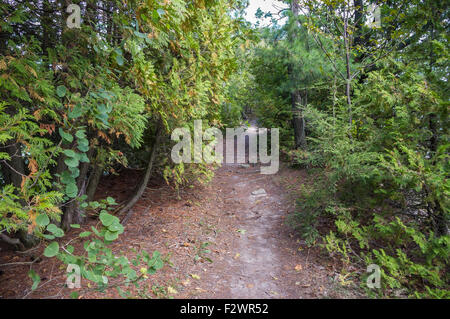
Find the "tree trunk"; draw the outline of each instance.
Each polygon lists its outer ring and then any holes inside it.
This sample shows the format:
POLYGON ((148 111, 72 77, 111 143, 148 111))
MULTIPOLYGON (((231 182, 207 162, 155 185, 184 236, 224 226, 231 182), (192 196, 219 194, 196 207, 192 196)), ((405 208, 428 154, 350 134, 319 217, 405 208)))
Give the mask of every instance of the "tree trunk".
POLYGON ((9 171, 9 179, 14 186, 19 189, 21 188, 22 179, 22 175, 25 175, 25 169, 24 162, 22 156, 20 147, 17 142, 5 148, 7 152, 11 158, 11 160, 7 162, 9 166, 7 170, 9 171))
POLYGON ((348 107, 349 117, 350 131, 352 127, 352 111, 351 90, 351 83, 350 50, 350 42, 348 30, 348 17, 345 17, 344 24, 344 43, 345 47, 346 69, 346 94, 348 107))
MULTIPOLYGON (((64 212, 62 219, 61 225, 64 230, 68 230, 70 228, 70 224, 80 224, 84 221, 83 210, 79 206, 79 202, 76 200, 74 200, 69 203, 64 212)), ((80 167, 80 174, 77 180, 78 196, 83 196, 86 192, 86 185, 87 181, 86 179, 89 167, 89 163, 83 163, 80 167)), ((93 149, 89 149, 87 156, 90 157, 93 149)))
POLYGON ((25 250, 25 247, 23 243, 19 239, 15 238, 11 238, 7 235, 3 233, 0 233, 0 239, 8 244, 13 246, 17 248, 16 249, 23 251, 25 250))
POLYGON ((96 163, 89 179, 89 182, 86 193, 88 197, 86 201, 91 201, 94 199, 95 193, 97 188, 103 171, 103 167, 97 164, 96 163))
MULTIPOLYGON (((292 126, 293 124, 294 134, 295 148, 306 148, 305 123, 303 116, 301 108, 302 102, 300 91, 297 87, 298 87, 298 82, 294 66, 292 61, 288 67, 288 70, 291 82, 293 88, 291 94, 292 126)), ((291 9, 294 19, 297 19, 299 14, 299 7, 298 0, 291 0, 291 9)), ((297 20, 291 30, 289 35, 291 43, 295 43, 294 42, 297 36, 297 30, 300 26, 299 25, 297 20)))
MULTIPOLYGON (((145 174, 138 188, 136 193, 129 201, 119 212, 119 214, 126 213, 132 208, 141 197, 144 192, 148 182, 151 176, 154 160, 156 156, 156 151, 159 145, 161 137, 163 127, 161 122, 159 121, 157 125, 156 130, 154 142, 152 148, 149 159, 145 174)), ((126 215, 124 220, 128 219, 126 215)))
POLYGON ((301 115, 301 111, 299 107, 301 104, 301 98, 299 89, 291 93, 292 107, 291 105, 293 115, 292 116, 292 123, 294 130, 295 148, 303 148, 306 146, 305 131, 304 119, 301 115))

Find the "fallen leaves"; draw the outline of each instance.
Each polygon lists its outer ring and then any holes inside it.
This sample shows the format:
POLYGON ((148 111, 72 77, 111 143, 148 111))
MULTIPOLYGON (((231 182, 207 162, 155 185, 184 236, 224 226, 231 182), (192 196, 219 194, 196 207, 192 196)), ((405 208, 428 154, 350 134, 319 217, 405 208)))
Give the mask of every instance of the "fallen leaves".
POLYGON ((302 270, 302 265, 299 264, 295 266, 294 269, 298 272, 302 270))
POLYGON ((200 280, 200 276, 196 274, 190 274, 193 279, 200 280))
POLYGON ((172 286, 168 286, 167 289, 168 294, 178 294, 178 291, 174 288, 172 286))
POLYGON ((205 292, 207 291, 199 287, 197 287, 194 289, 201 293, 201 292, 205 292))
POLYGON ((187 287, 188 286, 190 285, 190 279, 189 278, 181 282, 183 286, 187 287))

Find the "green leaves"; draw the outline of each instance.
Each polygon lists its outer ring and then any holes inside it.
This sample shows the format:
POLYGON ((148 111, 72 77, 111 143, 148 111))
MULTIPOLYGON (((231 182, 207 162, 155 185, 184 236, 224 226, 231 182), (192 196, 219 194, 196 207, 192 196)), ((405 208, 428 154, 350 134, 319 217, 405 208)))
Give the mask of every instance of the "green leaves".
POLYGON ((71 198, 75 198, 77 196, 78 192, 78 188, 76 184, 75 183, 71 183, 66 185, 65 192, 66 195, 71 198))
MULTIPOLYGON (((52 234, 43 234, 43 237, 49 240, 52 240, 56 238, 54 237, 58 237, 60 238, 64 236, 64 231, 60 228, 58 227, 54 224, 49 224, 46 228, 47 231, 51 233, 52 234)), ((46 220, 45 222, 47 222, 46 220)))
POLYGON ((124 59, 122 55, 116 55, 116 61, 119 66, 122 66, 124 63, 124 59))
POLYGON ((76 153, 73 150, 67 149, 62 151, 64 152, 63 153, 68 157, 76 157, 76 153))
POLYGON ((116 217, 105 212, 101 212, 103 213, 100 213, 99 217, 102 223, 106 228, 105 237, 106 240, 111 241, 116 240, 120 234, 124 232, 124 227, 120 224, 120 220, 116 217))
POLYGON ((105 235, 105 239, 109 241, 113 241, 117 239, 119 234, 117 233, 119 232, 112 232, 108 230, 109 231, 106 231, 105 235))
POLYGON ((86 231, 79 234, 80 239, 81 238, 87 237, 91 235, 92 233, 88 231, 86 231))
POLYGON ((66 185, 65 190, 65 194, 70 198, 75 198, 78 193, 78 188, 76 184, 76 179, 79 175, 80 171, 78 167, 80 162, 88 163, 89 159, 85 153, 83 153, 89 150, 88 142, 84 130, 79 130, 74 134, 77 138, 78 144, 78 149, 84 152, 82 153, 78 153, 71 149, 64 149, 63 153, 67 158, 64 159, 64 162, 67 166, 69 170, 62 173, 60 179, 62 183, 66 185))
POLYGON ((39 226, 43 227, 47 226, 50 222, 50 221, 47 215, 45 214, 39 214, 36 218, 36 222, 39 226))
POLYGON ((108 196, 106 199, 107 203, 110 205, 117 205, 117 203, 116 203, 114 198, 108 196))
POLYGON ((57 255, 59 251, 59 244, 56 242, 52 242, 45 248, 44 252, 44 256, 49 257, 53 257, 57 255))
POLYGON ((144 39, 148 37, 147 36, 145 33, 137 32, 139 31, 134 31, 134 33, 136 36, 144 39))
POLYGON ((78 130, 75 134, 75 136, 79 139, 83 139, 83 141, 86 137, 86 134, 84 130, 78 130))
POLYGON ((69 111, 68 116, 68 118, 72 120, 72 119, 76 119, 83 115, 83 111, 81 106, 80 105, 76 105, 73 109, 69 111))
POLYGON ((65 164, 69 167, 78 167, 79 163, 79 159, 76 157, 72 157, 74 158, 66 158, 64 161, 65 164))
POLYGON ((60 128, 58 129, 59 133, 62 138, 64 142, 71 143, 73 141, 73 137, 72 135, 65 132, 60 128))
POLYGON ((47 226, 47 230, 52 233, 55 237, 63 237, 64 235, 64 231, 60 228, 55 225, 55 224, 51 224, 47 226))
MULTIPOLYGON (((147 257, 147 262, 149 269, 148 273, 151 274, 155 273, 158 270, 164 267, 164 263, 161 258, 161 255, 159 251, 155 251, 153 254, 151 259, 148 259, 147 257)), ((145 257, 144 260, 145 262, 145 257)))
POLYGON ((88 163, 90 162, 89 159, 85 153, 81 153, 79 156, 79 161, 81 162, 88 163))
POLYGON ((33 292, 36 289, 41 281, 40 277, 35 271, 31 269, 28 273, 28 276, 32 279, 33 283, 31 289, 33 292))
POLYGON ((58 96, 62 98, 63 97, 66 95, 67 90, 65 86, 61 85, 57 87, 56 92, 58 96))
POLYGON ((107 213, 102 212, 99 216, 100 219, 103 225, 107 227, 111 225, 116 221, 119 222, 119 219, 116 217, 107 213))
POLYGON ((84 140, 87 142, 79 142, 77 148, 82 152, 87 152, 89 149, 89 144, 87 140, 84 140))

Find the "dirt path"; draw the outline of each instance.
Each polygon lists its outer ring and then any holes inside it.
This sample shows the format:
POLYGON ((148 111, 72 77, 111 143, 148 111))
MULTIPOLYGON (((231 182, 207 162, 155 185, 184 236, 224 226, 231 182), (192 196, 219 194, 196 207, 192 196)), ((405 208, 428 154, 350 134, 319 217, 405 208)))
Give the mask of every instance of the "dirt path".
MULTIPOLYGON (((246 164, 225 164, 216 174, 214 184, 219 186, 215 190, 224 200, 218 206, 219 215, 228 216, 232 231, 228 235, 229 251, 226 257, 219 258, 207 278, 206 292, 213 292, 214 297, 243 299, 248 298, 262 299, 267 298, 315 298, 346 297, 349 292, 336 283, 337 276, 336 269, 325 259, 321 259, 317 254, 317 250, 311 251, 285 223, 285 219, 288 213, 295 209, 295 200, 283 185, 283 182, 299 183, 304 182, 305 175, 285 167, 279 173, 272 175, 264 175, 260 173, 260 167, 246 164)), ((202 298, 211 298, 211 293, 206 293, 196 296, 202 298)), ((248 133, 256 134, 254 122, 248 133)))
MULTIPOLYGON (((213 279, 218 283, 214 290, 224 291, 222 297, 239 299, 250 298, 288 297, 283 283, 280 279, 283 271, 280 262, 280 253, 282 249, 279 239, 280 231, 279 227, 282 222, 284 204, 279 195, 275 192, 276 188, 272 176, 260 174, 260 167, 246 164, 236 164, 225 164, 221 171, 217 173, 217 178, 221 179, 223 187, 217 191, 225 196, 225 213, 236 218, 238 229, 234 230, 239 234, 238 239, 234 241, 233 251, 236 255, 226 260, 226 267, 231 275, 226 277, 216 274, 213 279)), ((247 134, 256 136, 256 126, 254 122, 247 134)))
POLYGON ((252 298, 289 297, 281 280, 283 271, 280 256, 282 249, 279 239, 280 231, 280 225, 283 221, 283 204, 277 194, 273 192, 274 186, 270 177, 259 174, 259 169, 227 165, 224 171, 231 175, 218 173, 218 178, 225 178, 224 187, 219 191, 227 196, 225 200, 227 213, 236 219, 236 232, 239 236, 234 240, 232 249, 234 253, 233 258, 226 259, 226 264, 229 276, 224 276, 220 272, 213 277, 218 282, 214 290, 223 291, 223 298, 252 298), (264 194, 256 195, 251 195, 259 190, 265 190, 264 194))

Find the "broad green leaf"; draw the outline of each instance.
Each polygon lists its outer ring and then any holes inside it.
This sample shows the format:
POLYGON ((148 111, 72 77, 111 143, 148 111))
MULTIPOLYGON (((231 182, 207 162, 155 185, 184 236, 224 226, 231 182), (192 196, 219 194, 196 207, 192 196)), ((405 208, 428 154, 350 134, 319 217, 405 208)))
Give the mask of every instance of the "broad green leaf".
POLYGON ((65 164, 70 167, 78 167, 79 163, 79 162, 78 158, 74 158, 70 157, 71 158, 66 158, 64 161, 65 164))
POLYGON ((111 225, 117 217, 114 216, 110 214, 105 212, 101 212, 99 216, 100 219, 103 225, 107 227, 111 225))
POLYGON ((109 241, 113 241, 117 239, 119 235, 118 232, 112 232, 109 230, 107 231, 106 231, 105 235, 105 239, 109 241))
POLYGON ((72 184, 67 184, 65 190, 66 195, 70 197, 71 198, 75 198, 77 196, 78 190, 77 185, 74 183, 70 183, 72 184))
POLYGON ((79 297, 79 293, 77 291, 73 291, 72 293, 71 291, 70 298, 73 299, 78 299, 79 297))
POLYGON ((60 181, 64 184, 66 184, 66 185, 71 183, 75 183, 75 179, 72 175, 71 172, 66 170, 66 171, 63 172, 60 177, 60 181))
POLYGON ((79 157, 80 162, 89 163, 89 159, 85 153, 83 153, 79 155, 80 159, 79 157))
POLYGON ((49 257, 49 258, 53 257, 57 255, 59 251, 59 244, 56 242, 52 242, 45 248, 44 252, 44 256, 49 257))
POLYGON ((76 153, 72 150, 70 149, 67 149, 63 150, 63 153, 68 157, 76 157, 76 153))
MULTIPOLYGON (((78 150, 79 150, 84 153, 89 151, 89 146, 87 145, 82 144, 78 144, 77 146, 78 150)), ((81 158, 80 159, 81 161, 81 158)))
POLYGON ((37 225, 41 226, 42 227, 46 226, 51 222, 46 214, 41 214, 37 216, 35 222, 36 220, 37 225))
POLYGON ((116 61, 119 66, 122 66, 124 64, 124 60, 122 55, 116 55, 116 61))
POLYGON ((60 228, 58 227, 54 224, 49 224, 46 229, 47 229, 47 231, 51 232, 54 236, 59 237, 63 237, 64 235, 64 231, 60 228))
POLYGON ((83 130, 78 130, 75 134, 78 139, 85 139, 86 137, 85 131, 83 130))
POLYGON ((108 196, 106 199, 107 203, 110 205, 117 205, 117 203, 116 203, 114 198, 108 196))
POLYGON ((64 132, 60 127, 59 130, 58 129, 60 135, 63 139, 63 141, 70 143, 73 141, 73 136, 71 134, 64 132))
POLYGON ((108 230, 115 232, 118 232, 119 234, 123 233, 124 229, 123 225, 122 225, 118 222, 114 222, 116 223, 112 223, 109 227, 108 225, 108 230))
POLYGON ((70 170, 71 177, 76 178, 79 176, 80 172, 79 168, 77 167, 69 167, 69 172, 70 170))
POLYGON ((71 119, 75 119, 80 117, 83 113, 81 106, 77 105, 72 109, 72 110, 68 112, 68 118, 71 119))
POLYGON ((66 95, 66 91, 67 91, 66 87, 62 85, 61 85, 57 87, 56 92, 58 96, 62 98, 63 97, 66 95))

